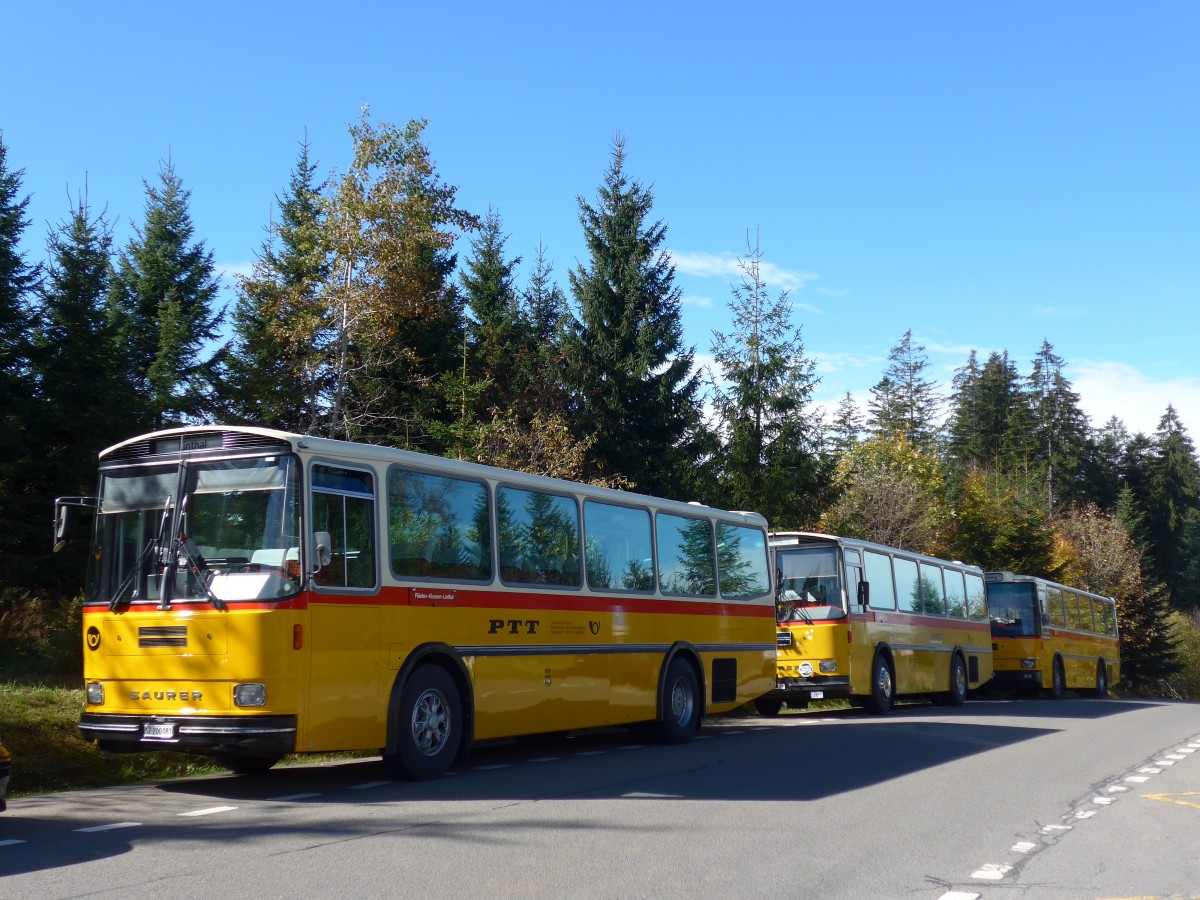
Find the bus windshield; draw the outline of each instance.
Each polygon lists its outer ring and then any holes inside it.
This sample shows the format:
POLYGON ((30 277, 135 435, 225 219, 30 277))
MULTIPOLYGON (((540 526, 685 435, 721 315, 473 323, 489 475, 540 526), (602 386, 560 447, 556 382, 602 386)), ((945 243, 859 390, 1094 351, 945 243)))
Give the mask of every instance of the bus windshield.
POLYGON ((296 593, 300 587, 298 500, 294 460, 286 455, 106 470, 102 474, 88 592, 89 602, 106 602, 113 606, 139 601, 202 600, 216 605, 225 601, 278 599, 296 593))
POLYGON ((1035 586, 1030 583, 990 583, 987 587, 987 599, 990 612, 992 635, 996 637, 1037 637, 1040 633, 1040 622, 1036 607, 1034 595, 1035 586))
POLYGON ((776 552, 777 598, 777 617, 779 622, 841 619, 845 616, 838 568, 838 555, 836 547, 812 547, 807 548, 780 550, 776 552))

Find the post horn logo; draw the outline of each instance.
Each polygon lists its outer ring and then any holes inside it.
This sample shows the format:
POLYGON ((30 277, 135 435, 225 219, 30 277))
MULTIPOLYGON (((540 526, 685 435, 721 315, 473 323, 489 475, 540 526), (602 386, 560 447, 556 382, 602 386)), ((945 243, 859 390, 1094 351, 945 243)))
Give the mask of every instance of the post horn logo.
POLYGON ((99 629, 93 625, 88 628, 86 632, 86 642, 89 650, 94 651, 98 649, 101 643, 101 635, 99 629))
POLYGON ((600 621, 589 621, 589 628, 590 632, 594 635, 598 635, 600 630, 600 621))

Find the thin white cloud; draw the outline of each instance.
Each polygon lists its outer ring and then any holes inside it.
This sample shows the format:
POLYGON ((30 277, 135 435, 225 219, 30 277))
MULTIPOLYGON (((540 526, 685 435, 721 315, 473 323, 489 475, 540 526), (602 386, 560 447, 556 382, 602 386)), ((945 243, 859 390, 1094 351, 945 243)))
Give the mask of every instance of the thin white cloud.
POLYGON ((1121 419, 1130 432, 1153 433, 1168 405, 1172 405, 1194 440, 1200 438, 1200 378, 1190 377, 1157 380, 1128 363, 1098 360, 1074 363, 1069 374, 1075 391, 1079 394, 1081 406, 1091 419, 1093 427, 1102 427, 1113 415, 1121 419))
MULTIPOLYGON (((670 251, 671 260, 678 272, 696 277, 720 278, 732 282, 738 282, 743 274, 737 255, 729 253, 714 254, 705 252, 670 251)), ((819 275, 809 272, 800 272, 783 268, 766 261, 760 261, 759 270, 763 282, 772 288, 783 290, 801 290, 808 282, 817 280, 819 275)))
POLYGON ((245 262, 236 262, 217 265, 216 267, 220 275, 226 279, 228 283, 232 285, 235 280, 235 276, 250 277, 253 273, 254 261, 247 261, 245 262))
POLYGON ((816 371, 820 374, 831 374, 847 370, 855 370, 869 368, 878 368, 887 360, 882 357, 865 354, 841 353, 832 353, 817 351, 807 353, 816 362, 816 371))
POLYGON ((682 296, 680 302, 682 306, 692 306, 705 309, 711 308, 715 305, 715 301, 711 298, 705 296, 693 295, 682 296))

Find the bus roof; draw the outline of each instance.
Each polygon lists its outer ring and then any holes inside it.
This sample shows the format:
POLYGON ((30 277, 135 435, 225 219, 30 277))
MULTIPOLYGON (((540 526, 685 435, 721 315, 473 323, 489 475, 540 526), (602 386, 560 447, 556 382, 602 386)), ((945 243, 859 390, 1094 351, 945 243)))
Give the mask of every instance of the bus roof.
POLYGON ((896 554, 918 561, 953 566, 962 570, 982 575, 984 570, 979 566, 933 557, 913 551, 907 550, 860 539, 822 533, 798 531, 794 532, 769 532, 769 543, 772 549, 783 549, 824 543, 891 554, 896 554))
MULTIPOLYGON (((100 452, 100 462, 160 459, 166 454, 153 451, 156 442, 187 435, 201 434, 222 436, 222 445, 217 450, 251 449, 253 445, 236 439, 240 437, 258 438, 264 446, 283 444, 316 456, 401 465, 483 480, 500 481, 516 485, 553 491, 583 493, 592 498, 628 504, 633 503, 648 504, 683 515, 702 514, 725 518, 764 528, 768 525, 763 516, 754 512, 721 510, 694 502, 675 500, 495 467, 386 446, 333 439, 253 426, 199 425, 177 427, 144 434, 125 440, 100 452)), ((174 449, 177 459, 181 451, 174 449)))
POLYGON ((1115 602, 1113 598, 1077 587, 1060 583, 1038 576, 1018 574, 1010 571, 994 571, 985 573, 985 582, 990 583, 1030 583, 1067 590, 1096 599, 1111 603, 1115 602))

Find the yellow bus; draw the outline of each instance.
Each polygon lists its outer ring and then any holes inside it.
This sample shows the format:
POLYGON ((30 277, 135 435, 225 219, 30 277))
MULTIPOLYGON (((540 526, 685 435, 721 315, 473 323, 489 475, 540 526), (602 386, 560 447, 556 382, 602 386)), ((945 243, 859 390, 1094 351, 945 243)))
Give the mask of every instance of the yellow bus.
MULTIPOLYGON (((108 751, 180 750, 214 756, 235 772, 262 771, 290 752, 361 750, 379 752, 396 776, 423 779, 441 775, 471 741, 637 722, 662 742, 685 742, 698 728, 703 714, 730 710, 771 689, 775 668, 774 613, 765 520, 757 514, 730 512, 380 447, 248 427, 209 426, 172 429, 133 438, 102 452, 83 630, 86 705, 80 724, 83 735, 108 751)), ((55 529, 65 529, 65 508, 58 509, 55 529)))
POLYGON ((1060 699, 1068 688, 1091 696, 1106 697, 1110 686, 1120 681, 1119 639, 1114 600, 1033 576, 1016 575, 1010 572, 989 572, 986 577, 995 663, 995 686, 1012 688, 1027 694, 1043 691, 1052 698, 1060 699))
POLYGON ((964 704, 969 690, 983 686, 992 678, 992 656, 983 572, 977 567, 941 560, 861 540, 816 533, 774 533, 770 539, 776 580, 778 663, 776 688, 755 702, 762 715, 777 715, 785 703, 790 708, 804 708, 810 700, 842 698, 879 714, 890 711, 897 697, 923 694, 952 705, 964 704))

